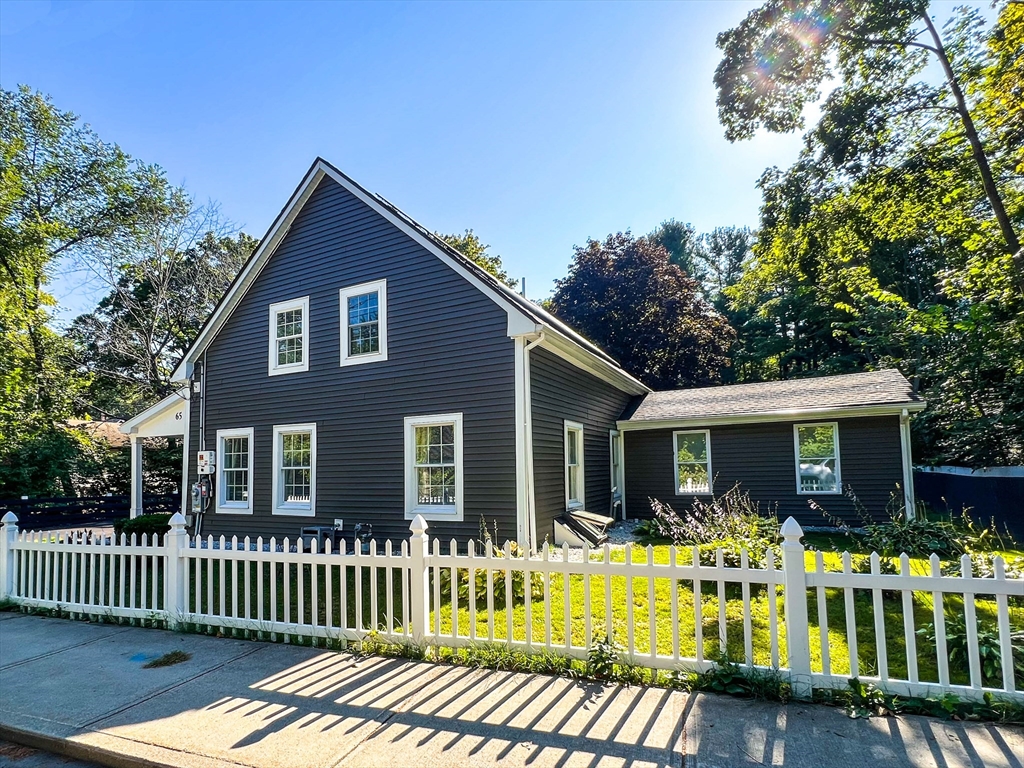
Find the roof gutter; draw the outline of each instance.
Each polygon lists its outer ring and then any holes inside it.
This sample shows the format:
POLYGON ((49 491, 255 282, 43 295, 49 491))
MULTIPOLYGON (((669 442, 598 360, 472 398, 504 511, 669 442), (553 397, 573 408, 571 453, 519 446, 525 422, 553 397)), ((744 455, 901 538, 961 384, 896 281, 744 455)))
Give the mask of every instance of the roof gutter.
POLYGON ((701 426, 720 426, 734 424, 746 424, 831 418, 841 418, 875 416, 900 416, 905 412, 919 412, 927 406, 924 402, 904 402, 900 403, 831 408, 786 409, 758 413, 736 414, 713 416, 700 416, 671 419, 645 420, 619 420, 617 424, 619 431, 634 431, 701 426))

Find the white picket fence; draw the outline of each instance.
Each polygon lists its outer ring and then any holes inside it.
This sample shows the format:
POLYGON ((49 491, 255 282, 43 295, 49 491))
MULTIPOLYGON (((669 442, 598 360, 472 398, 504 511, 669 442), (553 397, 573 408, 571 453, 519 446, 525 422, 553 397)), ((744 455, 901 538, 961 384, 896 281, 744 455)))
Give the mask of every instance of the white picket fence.
POLYGON ((738 567, 727 567, 720 549, 713 564, 700 563, 699 552, 670 547, 667 562, 655 562, 653 548, 585 549, 574 562, 569 548, 545 548, 533 557, 519 556, 508 542, 503 549, 451 542, 445 554, 420 517, 412 522, 410 539, 398 545, 370 543, 369 552, 308 548, 299 540, 189 538, 178 514, 163 541, 62 532, 19 532, 15 515, 7 513, 0 537, 0 601, 91 616, 110 616, 256 632, 274 638, 303 637, 359 641, 372 632, 391 641, 454 647, 495 642, 523 650, 584 658, 595 642, 608 638, 621 649, 623 661, 656 669, 708 669, 724 654, 747 666, 777 669, 790 680, 795 695, 806 698, 814 688, 843 687, 852 676, 898 695, 954 694, 978 699, 987 692, 1021 699, 1014 673, 1012 631, 1024 622, 1024 579, 1007 579, 1001 558, 995 558, 994 577, 976 578, 965 555, 958 575, 941 575, 939 557, 932 555, 929 574, 912 574, 908 557, 902 557, 899 574, 881 574, 881 558, 871 555, 871 573, 855 573, 851 556, 844 553, 841 573, 827 570, 821 552, 807 571, 801 528, 791 517, 784 523, 780 562, 770 552, 764 563, 752 564, 744 551, 738 567), (950 669, 944 622, 951 605, 964 616, 968 655, 967 676, 950 669), (996 627, 1002 678, 985 679, 979 647, 979 605, 984 626, 996 627), (924 610, 937 628, 935 648, 922 648, 916 633, 924 610), (860 655, 867 635, 873 647, 867 666, 860 655), (830 630, 830 610, 841 618, 840 631, 830 630), (900 631, 893 630, 891 615, 902 615, 900 631))

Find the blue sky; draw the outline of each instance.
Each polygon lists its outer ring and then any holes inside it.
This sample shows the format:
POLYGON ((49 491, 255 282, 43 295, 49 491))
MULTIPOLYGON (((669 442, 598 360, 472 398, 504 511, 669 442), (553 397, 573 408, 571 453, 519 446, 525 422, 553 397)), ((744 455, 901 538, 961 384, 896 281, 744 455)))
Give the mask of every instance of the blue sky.
MULTIPOLYGON (((499 3, 308 3, 0 2, 0 84, 9 89, 22 82, 50 94, 59 108, 76 112, 102 136, 144 161, 156 163, 201 201, 217 201, 224 215, 253 235, 261 237, 314 157, 320 154, 374 192, 381 193, 430 229, 447 232, 473 228, 503 259, 512 276, 526 276, 531 298, 549 295, 553 279, 564 275, 575 245, 622 229, 644 234, 669 217, 691 222, 702 231, 721 225, 756 225, 760 198, 754 183, 767 166, 791 164, 800 149, 800 137, 763 135, 741 144, 728 144, 717 121, 712 74, 719 59, 714 36, 738 22, 756 2, 503 4, 499 3)), ((95 295, 72 273, 55 285, 63 316, 90 308, 95 295)))

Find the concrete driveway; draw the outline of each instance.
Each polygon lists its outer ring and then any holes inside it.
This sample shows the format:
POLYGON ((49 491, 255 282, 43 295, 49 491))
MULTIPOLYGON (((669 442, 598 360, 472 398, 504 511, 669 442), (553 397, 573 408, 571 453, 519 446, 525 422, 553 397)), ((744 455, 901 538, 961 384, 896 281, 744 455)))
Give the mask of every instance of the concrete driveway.
POLYGON ((607 686, 553 677, 468 669, 382 658, 366 658, 299 647, 0 613, 0 736, 103 764, 323 768, 351 766, 522 766, 526 767, 693 766, 730 768, 739 765, 825 766, 1020 766, 1024 742, 1020 729, 912 718, 850 720, 837 710, 808 705, 775 705, 641 687, 607 686), (146 670, 143 664, 172 650, 192 655, 188 662, 146 670))

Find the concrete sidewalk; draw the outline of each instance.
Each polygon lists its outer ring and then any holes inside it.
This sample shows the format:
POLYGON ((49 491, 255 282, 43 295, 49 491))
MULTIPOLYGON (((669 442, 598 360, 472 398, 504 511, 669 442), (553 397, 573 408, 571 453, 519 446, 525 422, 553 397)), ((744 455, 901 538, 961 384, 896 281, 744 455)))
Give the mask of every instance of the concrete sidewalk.
POLYGON ((367 658, 296 647, 0 613, 0 736, 107 765, 250 766, 254 768, 380 766, 588 766, 696 766, 714 768, 751 765, 872 767, 877 766, 1021 766, 1024 738, 1020 729, 915 718, 848 719, 838 710, 808 705, 775 705, 638 687, 605 686, 546 676, 485 671, 389 659, 367 658), (143 669, 144 662, 176 649, 192 654, 191 660, 168 668, 143 669))

